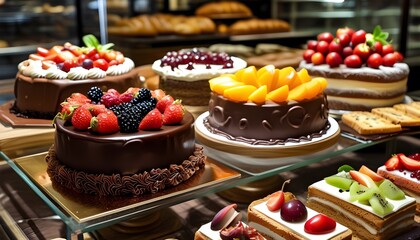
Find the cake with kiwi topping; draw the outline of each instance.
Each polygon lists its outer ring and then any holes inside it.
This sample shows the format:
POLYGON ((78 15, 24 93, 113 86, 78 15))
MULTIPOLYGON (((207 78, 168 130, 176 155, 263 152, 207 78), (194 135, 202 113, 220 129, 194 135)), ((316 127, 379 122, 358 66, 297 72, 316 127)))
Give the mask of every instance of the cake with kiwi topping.
POLYGON ((391 156, 382 166, 377 169, 377 173, 381 176, 391 181, 400 188, 408 195, 416 199, 417 204, 416 213, 418 219, 420 219, 420 153, 410 154, 399 153, 391 156))
POLYGON ((208 114, 204 119, 204 125, 211 133, 225 137, 231 141, 244 142, 253 145, 283 145, 288 142, 310 141, 325 134, 329 127, 327 102, 323 91, 326 87, 327 83, 324 78, 311 78, 305 69, 298 71, 291 67, 277 69, 271 64, 257 70, 254 66, 250 66, 233 74, 221 76, 210 80, 211 96, 208 114))
POLYGON ((210 97, 210 90, 208 80, 223 74, 232 74, 246 67, 247 63, 243 60, 223 52, 213 52, 206 49, 196 48, 191 49, 182 49, 178 51, 169 52, 164 56, 153 63, 152 68, 159 76, 159 87, 169 94, 178 99, 182 99, 183 103, 188 107, 194 107, 200 113, 204 112, 207 108, 210 97))
POLYGON ((28 59, 18 64, 18 70, 14 87, 15 101, 10 111, 19 116, 33 118, 52 119, 60 109, 60 103, 73 93, 78 92, 87 92, 92 86, 99 86, 102 90, 115 89, 122 92, 131 87, 140 87, 141 83, 133 61, 125 56, 120 52, 112 49, 113 44, 109 43, 102 46, 93 35, 87 35, 82 38, 86 46, 81 47, 67 42, 63 46, 57 45, 47 49, 39 46, 36 53, 30 54, 28 59))
POLYGON ((303 53, 303 59, 300 63, 300 68, 306 68, 311 76, 316 77, 325 77, 329 84, 325 92, 327 95, 330 109, 340 112, 339 110, 351 111, 362 110, 371 110, 372 108, 387 107, 403 102, 407 89, 407 81, 409 73, 409 66, 405 63, 402 54, 395 50, 394 46, 388 38, 389 34, 381 30, 380 26, 376 26, 372 32, 365 31, 364 29, 355 30, 351 28, 338 28, 335 34, 328 32, 323 32, 317 35, 317 39, 308 41, 307 48, 303 53))
POLYGON ((205 164, 205 157, 202 147, 195 142, 193 125, 194 119, 191 113, 185 111, 181 103, 174 100, 159 89, 153 91, 143 88, 130 88, 121 93, 112 88, 103 93, 98 86, 91 88, 88 93, 73 93, 62 104, 62 109, 54 119, 55 133, 55 139, 45 158, 47 162, 47 172, 53 183, 70 189, 76 192, 103 196, 110 195, 119 195, 138 196, 146 194, 153 194, 163 190, 183 183, 201 172, 205 164))
POLYGON ((355 236, 361 239, 392 239, 412 228, 414 221, 416 202, 413 198, 405 195, 403 191, 389 180, 385 179, 364 165, 358 171, 349 166, 345 166, 340 168, 338 173, 308 186, 307 206, 317 211, 333 218, 338 222, 350 228, 355 236))

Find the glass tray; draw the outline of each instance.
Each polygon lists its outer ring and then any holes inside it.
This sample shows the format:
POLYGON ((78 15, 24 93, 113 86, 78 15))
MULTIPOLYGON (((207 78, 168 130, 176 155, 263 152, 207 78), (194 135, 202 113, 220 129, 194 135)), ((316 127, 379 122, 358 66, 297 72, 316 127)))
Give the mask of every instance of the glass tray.
POLYGON ((92 231, 141 215, 152 210, 170 206, 205 195, 204 192, 211 193, 213 189, 223 186, 230 186, 227 184, 235 179, 242 177, 240 173, 224 166, 210 159, 206 159, 206 164, 204 169, 187 181, 174 188, 167 189, 159 193, 146 195, 139 197, 101 197, 82 194, 74 192, 52 183, 46 171, 47 165, 44 159, 46 152, 14 159, 10 159, 1 151, 0 155, 19 175, 48 205, 66 224, 74 234, 78 234, 92 231))

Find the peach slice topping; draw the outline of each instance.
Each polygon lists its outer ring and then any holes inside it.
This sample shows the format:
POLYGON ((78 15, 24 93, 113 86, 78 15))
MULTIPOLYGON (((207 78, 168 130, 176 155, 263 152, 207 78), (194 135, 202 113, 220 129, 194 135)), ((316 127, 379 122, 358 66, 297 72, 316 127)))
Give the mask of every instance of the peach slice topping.
POLYGON ((291 100, 298 101, 302 101, 306 99, 311 99, 317 96, 323 92, 327 86, 327 80, 321 77, 311 78, 306 69, 302 69, 297 71, 292 67, 287 67, 280 69, 276 69, 274 65, 267 65, 257 70, 255 66, 249 66, 240 70, 234 74, 226 74, 209 80, 210 89, 214 92, 236 102, 252 102, 258 104, 264 104, 267 100, 279 103, 291 100))

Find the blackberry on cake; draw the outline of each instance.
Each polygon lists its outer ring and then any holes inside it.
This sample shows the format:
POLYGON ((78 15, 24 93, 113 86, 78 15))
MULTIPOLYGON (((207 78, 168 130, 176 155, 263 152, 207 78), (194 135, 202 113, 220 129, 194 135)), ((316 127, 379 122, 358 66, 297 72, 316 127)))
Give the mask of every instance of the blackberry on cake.
POLYGON ((328 97, 328 103, 331 110, 345 110, 349 111, 368 110, 379 107, 386 107, 403 102, 406 91, 407 80, 409 73, 409 68, 407 64, 403 63, 404 58, 401 53, 395 50, 389 38, 389 33, 382 31, 381 26, 377 26, 370 32, 360 29, 356 31, 351 28, 338 28, 335 34, 325 32, 318 34, 317 39, 308 41, 306 48, 303 54, 303 59, 300 63, 299 68, 306 68, 312 77, 322 77, 326 78, 328 82, 328 86, 325 92, 328 97))
MULTIPOLYGON (((204 167, 206 157, 203 153, 203 147, 195 143, 195 135, 193 126, 194 120, 193 116, 187 111, 176 112, 176 117, 172 117, 170 123, 163 121, 164 114, 171 116, 170 110, 175 103, 167 106, 163 114, 155 107, 158 101, 154 96, 159 96, 162 100, 164 92, 160 90, 151 91, 140 88, 130 88, 121 93, 114 89, 104 92, 100 104, 94 104, 85 94, 77 93, 70 95, 63 104, 63 109, 54 117, 55 135, 55 140, 46 157, 48 165, 47 171, 53 183, 61 185, 79 193, 99 195, 121 195, 138 196, 146 194, 153 194, 168 188, 176 186, 199 174, 204 167), (132 95, 130 102, 115 100, 122 96, 127 99, 126 95, 132 95), (104 104, 104 99, 110 100, 110 95, 114 99, 104 104), (142 95, 140 103, 136 100, 139 95, 142 95)), ((180 108, 181 104, 178 100, 175 108, 180 108)), ((94 87, 87 92, 96 91, 94 87)))
POLYGON ((10 112, 20 116, 32 118, 52 119, 61 108, 60 104, 72 93, 81 92, 86 93, 93 102, 97 103, 101 96, 95 95, 112 88, 122 92, 131 87, 140 87, 141 83, 133 61, 125 56, 119 51, 112 49, 114 45, 109 43, 103 45, 99 43, 95 36, 90 34, 83 37, 85 46, 79 46, 69 43, 54 46, 49 49, 38 47, 37 52, 29 55, 29 59, 19 63, 15 84, 15 100, 10 112), (87 93, 94 85, 98 88, 87 93))

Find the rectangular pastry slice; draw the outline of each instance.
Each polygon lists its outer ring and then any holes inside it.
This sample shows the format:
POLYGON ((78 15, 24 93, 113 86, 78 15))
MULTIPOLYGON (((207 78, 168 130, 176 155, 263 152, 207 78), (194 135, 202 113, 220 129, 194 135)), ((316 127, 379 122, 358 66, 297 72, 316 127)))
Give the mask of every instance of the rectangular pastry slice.
MULTIPOLYGON (((415 199, 404 195, 398 200, 391 200, 382 193, 373 191, 374 186, 367 188, 360 188, 361 183, 355 182, 359 188, 356 192, 351 188, 346 190, 330 185, 324 179, 313 184, 308 187, 307 206, 315 210, 334 218, 338 222, 350 228, 357 239, 381 240, 392 239, 399 235, 411 229, 415 222, 414 220, 416 205, 415 199), (376 193, 369 195, 367 194, 363 195, 364 199, 362 201, 362 193, 376 193), (356 197, 352 194, 359 194, 359 199, 351 199, 356 197), (385 210, 380 213, 381 207, 385 210)), ((355 181, 348 177, 334 175, 334 177, 346 178, 355 181)))
POLYGON ((411 115, 416 117, 420 117, 420 104, 416 102, 417 103, 403 104, 397 104, 393 106, 395 108, 406 113, 406 114, 411 115))
POLYGON ((400 132, 402 129, 400 124, 395 124, 377 115, 370 112, 364 111, 355 111, 353 112, 346 113, 342 115, 342 121, 347 125, 352 128, 360 134, 364 135, 379 134, 391 133, 400 132))
POLYGON ((371 110, 371 112, 380 116, 390 121, 395 124, 399 124, 403 127, 411 127, 420 126, 420 118, 412 115, 407 114, 404 112, 395 108, 391 107, 383 107, 381 108, 375 108, 371 110))
POLYGON ((248 206, 248 225, 256 229, 268 239, 277 239, 300 240, 306 239, 331 240, 352 240, 352 231, 337 222, 335 229, 331 232, 320 234, 310 234, 304 231, 304 226, 307 221, 319 213, 307 207, 307 216, 305 220, 297 222, 288 222, 283 220, 280 215, 280 210, 275 211, 271 211, 267 208, 266 203, 269 197, 270 196, 254 201, 248 206))

